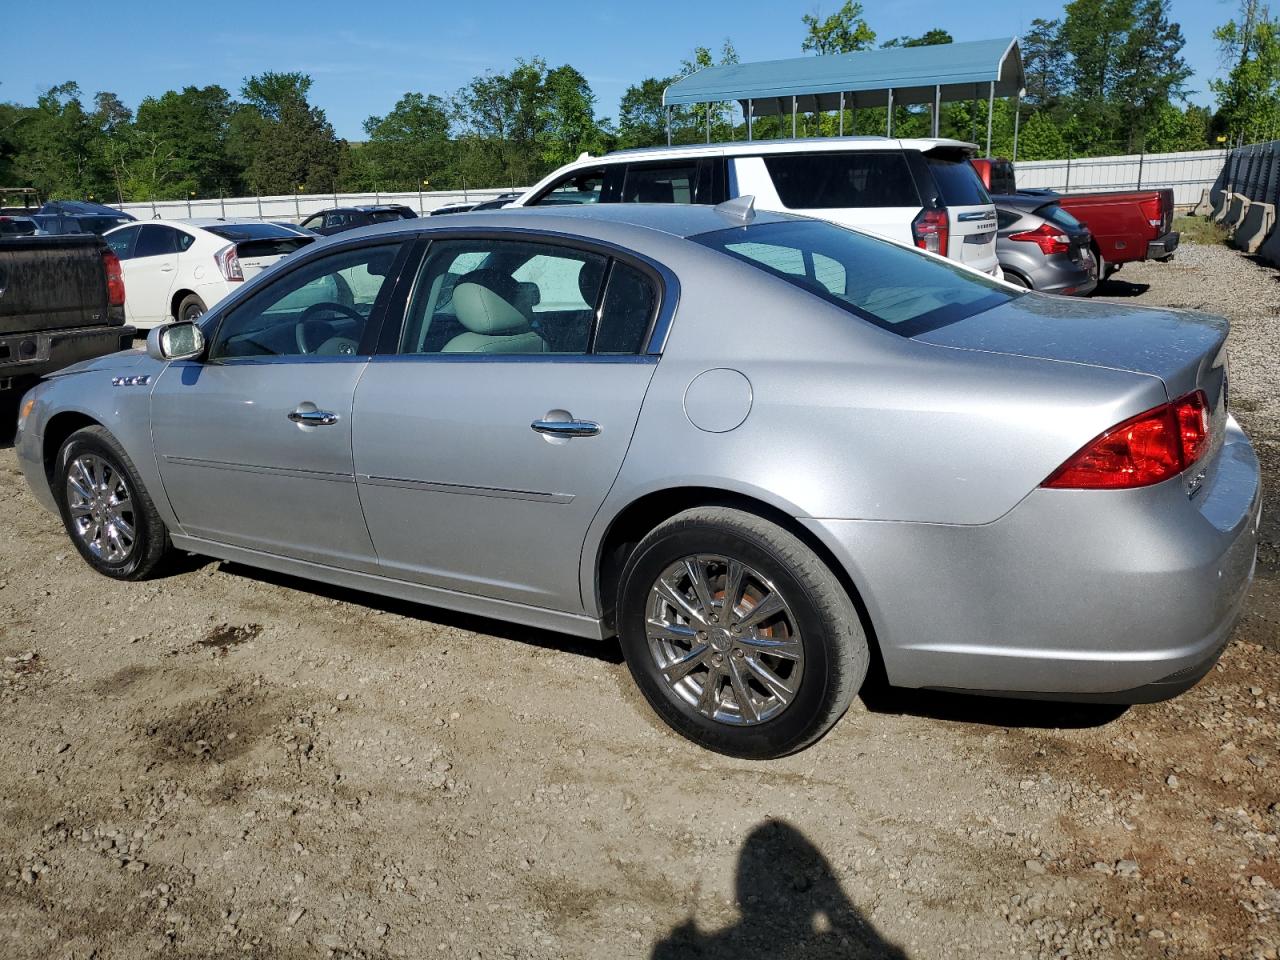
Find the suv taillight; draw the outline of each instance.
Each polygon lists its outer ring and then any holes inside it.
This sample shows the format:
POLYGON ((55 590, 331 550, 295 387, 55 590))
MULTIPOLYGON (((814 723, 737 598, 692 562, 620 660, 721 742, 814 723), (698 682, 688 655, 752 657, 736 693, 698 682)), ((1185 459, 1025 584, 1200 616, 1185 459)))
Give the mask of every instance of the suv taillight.
POLYGON ((121 263, 114 251, 107 249, 102 252, 103 266, 107 282, 108 304, 112 307, 122 307, 125 303, 125 288, 121 263))
POLYGON ((1129 489, 1158 483, 1180 473, 1196 462, 1209 446, 1210 420, 1208 405, 1204 391, 1198 391, 1124 421, 1100 435, 1076 453, 1043 482, 1042 487, 1064 489, 1129 489))
POLYGON ((915 244, 918 248, 934 253, 947 256, 949 244, 949 218, 945 208, 939 209, 923 209, 912 222, 912 232, 915 244))
POLYGON ((214 253, 214 258, 221 273, 227 281, 244 281, 244 274, 237 253, 236 244, 231 244, 214 253))
POLYGON ((1045 255, 1067 253, 1070 249, 1070 238, 1058 228, 1047 222, 1042 224, 1033 230, 1021 232, 1010 236, 1010 240, 1036 243, 1045 255))

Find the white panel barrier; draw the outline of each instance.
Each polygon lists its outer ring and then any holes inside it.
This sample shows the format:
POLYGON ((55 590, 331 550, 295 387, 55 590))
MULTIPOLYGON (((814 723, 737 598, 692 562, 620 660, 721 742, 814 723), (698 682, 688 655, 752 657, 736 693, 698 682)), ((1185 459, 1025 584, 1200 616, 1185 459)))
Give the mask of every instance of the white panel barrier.
POLYGON ((124 203, 119 207, 139 219, 244 218, 298 222, 315 212, 337 206, 384 204, 403 204, 422 214, 452 203, 491 199, 512 190, 500 188, 462 191, 339 193, 203 199, 124 203))

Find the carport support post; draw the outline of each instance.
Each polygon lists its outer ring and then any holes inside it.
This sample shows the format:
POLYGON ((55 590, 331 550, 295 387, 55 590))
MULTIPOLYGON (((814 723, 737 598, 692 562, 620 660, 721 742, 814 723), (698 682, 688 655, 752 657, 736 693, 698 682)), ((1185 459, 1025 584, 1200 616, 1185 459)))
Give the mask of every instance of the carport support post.
POLYGON ((839 137, 844 135, 845 96, 842 91, 839 96, 839 112, 838 133, 839 137))
POLYGON ((1012 161, 1016 162, 1018 149, 1019 128, 1020 116, 1020 100, 1022 91, 1020 90, 1015 96, 1015 119, 1013 141, 1012 161))
POLYGON ((792 137, 794 140, 797 136, 797 100, 795 96, 792 96, 792 137))
POLYGON ((991 158, 994 98, 995 86, 995 82, 991 81, 989 88, 989 93, 987 119, 987 135, 986 154, 987 158, 991 158))
POLYGON ((750 142, 753 138, 753 100, 748 99, 747 104, 747 114, 746 118, 747 130, 747 137, 750 142))
POLYGON ((671 116, 672 109, 669 105, 665 107, 665 121, 667 145, 671 147, 672 141, 671 116))
POLYGON ((893 109, 894 103, 894 92, 892 88, 889 88, 887 94, 886 129, 886 137, 892 137, 892 132, 893 109))
POLYGON ((931 129, 932 131, 931 136, 935 138, 939 137, 940 129, 941 85, 935 85, 935 95, 932 107, 931 129))
POLYGON ((709 101, 706 106, 705 132, 705 142, 709 144, 711 141, 711 104, 709 101))

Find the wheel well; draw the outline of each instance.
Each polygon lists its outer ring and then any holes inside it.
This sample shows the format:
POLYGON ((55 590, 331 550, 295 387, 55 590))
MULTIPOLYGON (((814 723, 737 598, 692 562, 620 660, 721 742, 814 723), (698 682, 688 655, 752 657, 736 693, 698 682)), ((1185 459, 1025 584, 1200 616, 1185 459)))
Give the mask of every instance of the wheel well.
POLYGON ((1020 279, 1025 284, 1028 289, 1034 289, 1034 287, 1027 276, 1020 270, 1008 268, 1002 266, 1003 272, 1007 274, 1010 274, 1020 279))
POLYGON ((87 415, 75 412, 64 412, 56 415, 46 424, 44 434, 42 456, 46 476, 52 484, 57 455, 64 442, 77 430, 90 426, 99 426, 98 422, 87 415))
POLYGON ((609 628, 614 629, 616 600, 622 572, 631 554, 642 539, 659 524, 683 511, 694 507, 713 506, 728 507, 750 513, 776 524, 801 540, 836 576, 855 606, 873 652, 873 658, 878 659, 878 645, 871 620, 858 588, 844 567, 825 544, 805 526, 779 509, 755 498, 712 488, 691 487, 659 491, 642 497, 626 507, 611 523, 600 546, 596 566, 596 586, 602 617, 609 628))
POLYGON ((171 299, 170 310, 170 314, 176 321, 178 318, 178 311, 181 304, 188 296, 194 295, 194 291, 188 290, 180 290, 175 293, 171 299))

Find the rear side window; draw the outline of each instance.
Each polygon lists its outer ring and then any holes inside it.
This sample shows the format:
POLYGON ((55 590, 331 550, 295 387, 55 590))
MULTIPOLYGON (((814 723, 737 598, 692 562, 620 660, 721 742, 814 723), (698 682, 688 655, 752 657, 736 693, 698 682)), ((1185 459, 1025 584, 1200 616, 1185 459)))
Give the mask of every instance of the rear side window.
POLYGON ((750 225, 702 234, 691 239, 772 274, 871 323, 904 336, 912 336, 999 306, 1017 296, 998 282, 952 263, 825 222, 797 220, 750 225))
POLYGON ((148 224, 141 227, 133 256, 139 258, 170 254, 178 252, 178 232, 171 227, 148 224))
POLYGON ((689 163, 632 164, 628 166, 622 190, 622 202, 691 204, 695 202, 695 196, 698 184, 698 163, 694 161, 689 163))
POLYGON ((1083 229, 1083 224, 1069 212, 1056 203, 1047 205, 1036 210, 1036 214, 1057 225, 1073 231, 1083 229))
POLYGON ((991 199, 976 171, 966 159, 956 159, 930 154, 927 158, 928 166, 938 187, 943 202, 948 206, 969 206, 990 205, 991 199))
POLYGON ((905 156, 896 151, 766 155, 763 159, 782 203, 789 209, 859 208, 876 207, 919 207, 921 202, 905 156))
POLYGON ((615 260, 610 270, 594 344, 594 354, 635 354, 640 352, 657 304, 657 293, 654 285, 640 270, 615 260))
POLYGON ((134 226, 114 232, 104 238, 110 248, 120 260, 127 260, 134 256, 134 248, 141 228, 134 226))
POLYGON ((1003 230, 1012 226, 1021 219, 1021 214, 1003 209, 997 209, 997 222, 999 230, 1003 230))
POLYGON ((990 173, 991 188, 989 192, 996 194, 1016 194, 1016 182, 1013 165, 1007 161, 997 161, 992 163, 990 173))

